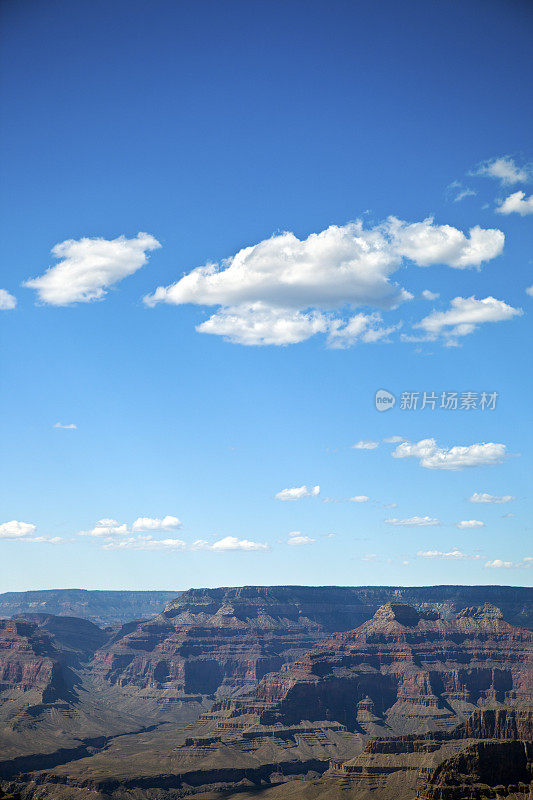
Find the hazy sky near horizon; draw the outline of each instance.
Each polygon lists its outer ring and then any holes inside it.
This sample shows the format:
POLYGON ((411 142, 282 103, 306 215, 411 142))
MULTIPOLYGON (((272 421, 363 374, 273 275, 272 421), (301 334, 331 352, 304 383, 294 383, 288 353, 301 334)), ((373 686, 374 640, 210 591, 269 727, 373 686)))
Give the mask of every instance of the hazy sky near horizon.
POLYGON ((533 299, 533 107, 531 102, 533 9, 525 0, 343 2, 230 0, 224 2, 4 0, 1 10, 2 277, 0 281, 2 462, 0 512, 0 591, 58 587, 164 589, 243 584, 530 584, 533 573, 531 538, 531 319, 533 299), (380 413, 374 400, 378 389, 395 395, 395 406, 380 413))

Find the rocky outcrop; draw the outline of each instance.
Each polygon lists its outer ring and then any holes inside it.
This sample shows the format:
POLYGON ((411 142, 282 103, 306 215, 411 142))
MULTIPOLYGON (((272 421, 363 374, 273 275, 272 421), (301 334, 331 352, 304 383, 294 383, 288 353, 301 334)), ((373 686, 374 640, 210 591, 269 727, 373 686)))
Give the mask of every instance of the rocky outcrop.
POLYGON ((529 702, 533 699, 533 632, 508 625, 494 607, 463 611, 453 620, 437 619, 434 612, 424 613, 403 604, 388 603, 377 611, 373 618, 355 630, 331 636, 287 668, 264 678, 253 693, 246 698, 223 700, 212 709, 222 717, 255 716, 264 724, 276 722, 287 724, 303 719, 314 720, 325 719, 338 721, 353 730, 357 730, 358 704, 367 697, 373 702, 372 714, 393 732, 407 732, 454 726, 478 705, 529 702))
POLYGON ((64 685, 63 676, 57 653, 49 637, 41 632, 35 623, 12 620, 0 620, 0 700, 11 699, 22 693, 34 690, 42 695, 42 699, 50 699, 59 695, 64 685))
POLYGON ((510 794, 530 797, 531 783, 533 779, 533 741, 482 741, 468 746, 438 766, 430 777, 420 786, 417 797, 427 800, 482 800, 486 798, 506 797, 510 794))

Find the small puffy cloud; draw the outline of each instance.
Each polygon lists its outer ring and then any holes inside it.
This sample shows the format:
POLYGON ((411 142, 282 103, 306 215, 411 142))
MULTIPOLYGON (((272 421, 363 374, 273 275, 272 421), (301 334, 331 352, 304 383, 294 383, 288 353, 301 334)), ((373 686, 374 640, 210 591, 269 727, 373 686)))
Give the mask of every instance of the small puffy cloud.
POLYGON ((181 521, 175 516, 168 515, 163 518, 156 518, 140 517, 135 520, 131 527, 132 532, 145 531, 168 531, 177 529, 182 527, 181 521))
POLYGON ((496 212, 505 215, 513 213, 517 213, 522 216, 533 214, 533 194, 527 197, 523 191, 517 191, 506 198, 495 208, 496 212))
POLYGON ((470 502, 474 503, 497 504, 501 504, 510 502, 516 499, 512 495, 495 496, 488 493, 484 493, 474 492, 469 499, 470 502))
POLYGON ((531 286, 526 288, 526 292, 529 296, 533 296, 533 285, 531 286))
POLYGON ((58 429, 71 430, 75 430, 77 429, 77 425, 72 423, 67 424, 59 423, 61 422, 56 422, 53 427, 58 429))
POLYGON ((429 301, 433 301, 439 298, 439 293, 433 292, 429 290, 425 289, 427 290, 423 290, 421 294, 422 298, 429 301))
POLYGON ((315 539, 303 534, 299 531, 293 531, 288 534, 288 539, 287 544, 291 546, 298 546, 310 544, 314 543, 315 539))
POLYGON ((355 495, 357 496, 350 497, 349 500, 350 502, 361 503, 367 502, 371 499, 367 496, 363 495, 355 495))
POLYGON ((515 308, 502 301, 490 296, 479 300, 473 296, 468 298, 456 297, 451 301, 450 308, 446 311, 433 311, 413 327, 426 331, 428 339, 433 340, 442 335, 450 342, 454 342, 457 338, 473 333, 481 323, 506 321, 523 314, 522 309, 515 308))
POLYGON ((516 568, 520 569, 533 567, 533 557, 524 557, 520 562, 505 561, 500 559, 496 559, 491 561, 487 561, 484 566, 487 568, 492 568, 496 569, 505 568, 516 568))
POLYGON ((20 539, 30 537, 35 531, 37 527, 33 524, 15 520, 14 520, 0 524, 0 539, 20 539))
POLYGON ((397 435, 392 435, 394 436, 383 438, 383 442, 391 444, 393 444, 405 441, 405 437, 404 437, 397 435))
POLYGON ((100 300, 105 296, 109 287, 135 272, 148 262, 147 253, 162 246, 152 235, 141 233, 129 240, 124 235, 112 240, 100 238, 83 238, 79 240, 67 240, 52 247, 52 253, 60 262, 38 277, 25 281, 23 285, 36 290, 39 300, 44 303, 56 306, 65 306, 73 303, 100 300))
POLYGON ((502 185, 509 185, 526 182, 531 178, 531 169, 529 165, 522 167, 518 167, 512 158, 508 156, 497 158, 481 163, 473 173, 475 175, 490 177, 499 180, 502 185))
POLYGON ((194 269, 171 285, 159 287, 143 301, 151 308, 159 303, 219 306, 214 314, 196 328, 199 332, 220 335, 232 342, 248 345, 283 345, 301 342, 318 333, 328 333, 328 347, 349 347, 358 341, 369 342, 385 341, 398 326, 384 326, 378 314, 358 314, 346 320, 331 315, 332 309, 368 306, 379 309, 390 309, 411 298, 411 294, 390 279, 407 261, 422 266, 441 264, 460 269, 476 267, 500 254, 504 244, 504 234, 496 229, 472 228, 468 234, 447 225, 436 225, 431 217, 413 225, 392 217, 379 225, 365 230, 362 221, 331 227, 302 239, 287 231, 245 248, 220 263, 208 263, 194 269))
POLYGON ((413 516, 413 517, 401 519, 395 518, 386 519, 385 523, 396 526, 413 527, 428 527, 437 526, 441 524, 437 518, 432 518, 429 516, 413 516))
POLYGON ((453 549, 447 552, 445 552, 436 550, 420 551, 416 555, 421 558, 432 559, 457 560, 462 560, 476 558, 475 556, 470 556, 457 549, 453 549))
POLYGON ((320 493, 320 487, 319 485, 309 488, 304 485, 302 486, 283 489, 275 495, 275 498, 282 501, 293 501, 312 496, 318 496, 320 493))
POLYGON ((17 304, 17 298, 4 289, 0 289, 0 310, 11 310, 15 308, 17 304))
POLYGON ((207 550, 215 552, 238 551, 268 551, 270 548, 268 544, 256 542, 245 539, 239 539, 233 536, 227 536, 211 544, 205 540, 197 540, 191 547, 192 550, 207 550))
POLYGON ((506 455, 506 445, 497 443, 479 443, 466 446, 454 446, 448 449, 438 447, 435 439, 425 439, 415 443, 401 443, 391 455, 396 458, 407 458, 411 457, 418 458, 421 466, 428 469, 459 470, 469 467, 492 465, 502 462, 506 455))
POLYGON ((456 527, 460 529, 470 529, 481 528, 485 526, 484 522, 477 520, 463 520, 456 523, 456 527))
POLYGON ((379 446, 379 442, 371 440, 362 440, 352 445, 352 449, 361 450, 374 450, 379 446))
POLYGON ((81 531, 77 534, 80 535, 94 537, 107 537, 124 536, 129 533, 128 528, 126 524, 120 524, 117 520, 105 518, 98 521, 92 530, 85 531, 81 531))

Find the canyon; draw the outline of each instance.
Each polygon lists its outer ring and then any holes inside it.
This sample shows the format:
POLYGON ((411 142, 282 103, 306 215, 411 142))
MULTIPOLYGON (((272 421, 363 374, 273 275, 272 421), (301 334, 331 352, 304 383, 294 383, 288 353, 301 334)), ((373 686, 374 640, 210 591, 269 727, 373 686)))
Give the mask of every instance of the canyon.
MULTIPOLYGON (((533 697, 533 591, 506 587, 243 587, 189 590, 166 602, 152 618, 99 626, 87 618, 24 611, 0 622, 0 784, 3 791, 30 800, 167 800, 193 795, 199 798, 237 797, 284 798, 345 797, 349 800, 397 798, 414 799, 417 791, 426 800, 461 800, 452 790, 455 775, 467 786, 468 770, 487 784, 487 763, 502 763, 500 784, 522 791, 527 771, 533 697), (514 759, 526 763, 514 782, 506 779, 505 764, 514 759)), ((471 797, 484 797, 472 783, 471 797)))

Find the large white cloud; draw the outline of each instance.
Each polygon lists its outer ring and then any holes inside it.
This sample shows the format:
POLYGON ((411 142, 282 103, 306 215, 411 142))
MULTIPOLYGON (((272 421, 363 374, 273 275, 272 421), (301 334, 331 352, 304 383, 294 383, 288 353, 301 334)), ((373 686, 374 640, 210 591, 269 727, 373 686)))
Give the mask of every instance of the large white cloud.
POLYGON ((406 458, 413 457, 418 458, 421 466, 428 469, 453 470, 461 470, 467 467, 493 465, 502 462, 506 455, 506 445, 497 443, 479 443, 466 446, 454 446, 449 449, 438 447, 434 438, 421 440, 417 443, 406 442, 399 445, 391 455, 396 458, 406 458))
POLYGON ((533 194, 527 197, 523 191, 518 191, 505 198, 496 208, 496 212, 505 215, 513 213, 517 213, 522 216, 533 214, 533 194))
POLYGON ((30 536, 35 532, 36 528, 34 524, 22 522, 15 520, 14 520, 0 524, 0 538, 9 539, 18 539, 30 536))
POLYGON ((177 529, 182 527, 182 523, 177 517, 170 515, 166 515, 165 517, 161 518, 138 517, 132 524, 132 532, 143 531, 168 531, 177 529))
POLYGON ((470 496, 469 501, 475 503, 496 504, 500 504, 507 503, 512 501, 516 498, 510 495, 496 496, 487 493, 483 493, 475 492, 470 496))
POLYGON ((531 169, 529 165, 522 167, 518 167, 513 158, 507 156, 495 158, 480 164, 473 174, 489 177, 499 180, 502 185, 511 185, 516 183, 527 182, 531 176, 531 169))
POLYGON ((347 347, 358 341, 373 342, 383 340, 398 326, 383 327, 377 314, 360 314, 346 320, 331 315, 334 308, 366 306, 382 309, 394 308, 413 296, 391 279, 404 263, 412 262, 420 266, 442 264, 459 269, 476 267, 500 254, 504 244, 504 234, 496 229, 471 228, 468 235, 449 225, 436 225, 431 218, 412 224, 391 217, 382 224, 366 229, 360 221, 341 226, 333 226, 301 240, 291 232, 282 233, 240 250, 233 256, 219 263, 208 263, 191 271, 173 284, 159 287, 143 301, 150 307, 159 303, 219 306, 218 310, 208 319, 196 327, 199 332, 220 335, 233 342, 250 345, 267 344, 281 345, 300 342, 317 333, 329 333, 328 347, 347 347))
POLYGON ((0 289, 0 310, 11 310, 15 308, 17 304, 17 298, 4 289, 0 289))
POLYGON ((162 246, 152 235, 140 233, 135 237, 128 239, 124 235, 112 240, 100 238, 83 238, 79 240, 67 240, 52 247, 52 254, 60 260, 58 264, 51 267, 42 275, 24 282, 24 286, 35 289, 41 302, 56 306, 63 306, 78 302, 88 302, 102 299, 109 287, 140 269, 148 260, 147 252, 162 246))
POLYGON ((509 320, 524 313, 522 309, 513 307, 500 300, 490 296, 479 300, 473 296, 468 298, 457 297, 452 300, 447 311, 433 311, 413 327, 424 330, 430 340, 442 335, 450 342, 454 342, 457 338, 474 332, 479 325, 489 322, 499 322, 509 320))

